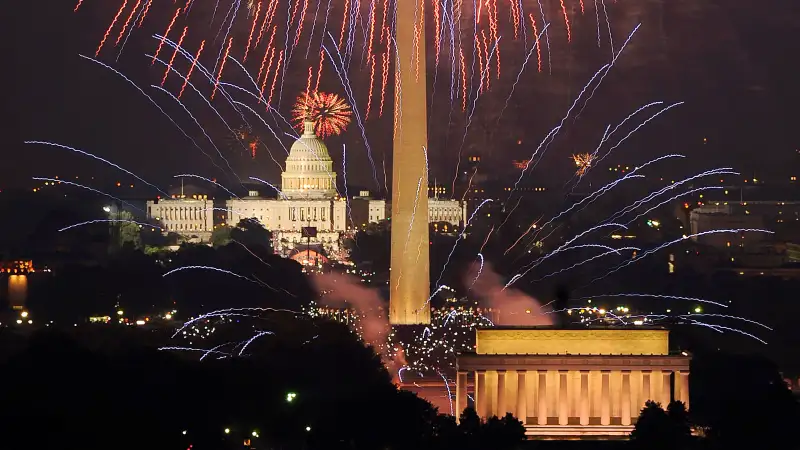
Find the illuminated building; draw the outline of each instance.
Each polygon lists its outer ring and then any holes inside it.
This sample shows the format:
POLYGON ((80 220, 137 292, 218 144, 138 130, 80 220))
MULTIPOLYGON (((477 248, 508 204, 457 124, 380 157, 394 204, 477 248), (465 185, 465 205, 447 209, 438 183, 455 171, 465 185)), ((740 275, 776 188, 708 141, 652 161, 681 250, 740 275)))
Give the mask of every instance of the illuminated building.
MULTIPOLYGON (((737 213, 728 205, 706 205, 694 209, 690 213, 690 219, 691 233, 694 235, 715 230, 726 229, 765 229, 764 218, 758 215, 737 213)), ((745 232, 736 234, 726 233, 713 233, 692 237, 693 241, 702 244, 722 248, 730 247, 733 240, 736 247, 742 247, 746 244, 762 242, 768 235, 762 232, 745 232)))
MULTIPOLYGON (((11 308, 15 310, 22 310, 27 299, 28 291, 28 274, 36 272, 31 260, 16 260, 12 261, 4 261, 0 262, 0 274, 7 274, 8 278, 7 285, 8 302, 11 308)), ((44 269, 46 273, 50 269, 44 269)))
POLYGON ((233 227, 243 219, 251 218, 257 220, 266 228, 272 231, 276 250, 287 255, 294 253, 298 246, 312 245, 328 252, 338 251, 340 236, 344 233, 355 228, 355 223, 349 223, 346 199, 338 197, 336 189, 336 173, 333 169, 333 161, 324 142, 315 134, 313 122, 306 121, 304 132, 291 147, 286 163, 286 169, 281 176, 281 190, 276 198, 261 197, 258 191, 251 191, 248 196, 238 199, 231 199, 226 202, 226 224, 233 227), (316 228, 316 235, 312 237, 304 236, 302 231, 306 227, 316 228))
POLYGON ((430 292, 429 273, 428 188, 427 145, 427 131, 426 66, 425 45, 417 44, 426 42, 424 27, 417 26, 418 6, 415 2, 401 1, 396 3, 395 20, 395 46, 396 50, 395 79, 397 91, 403 93, 396 98, 393 151, 392 198, 391 268, 389 317, 391 324, 430 324, 430 309, 426 306, 430 292))
POLYGON ((669 354, 669 331, 664 329, 638 327, 634 329, 606 328, 555 329, 550 328, 501 327, 477 330, 475 353, 459 354, 457 362, 456 410, 460 411, 467 406, 467 386, 474 383, 475 409, 481 417, 502 416, 509 411, 524 423, 527 436, 535 438, 596 438, 623 437, 629 435, 641 409, 648 399, 666 405, 673 399, 683 401, 689 408, 689 356, 669 354))
MULTIPOLYGON (((286 162, 286 169, 282 174, 282 184, 276 198, 263 197, 254 189, 247 197, 226 200, 225 223, 234 227, 240 220, 248 218, 254 219, 273 232, 275 248, 279 253, 289 256, 295 255, 298 249, 310 245, 326 252, 337 252, 340 247, 340 238, 345 233, 354 232, 370 223, 376 223, 387 219, 388 201, 370 198, 369 191, 360 191, 358 195, 348 201, 337 194, 336 185, 337 174, 333 169, 333 162, 326 145, 315 133, 312 122, 307 122, 304 134, 293 144, 286 162), (305 227, 316 228, 316 236, 310 237, 302 235, 305 227)), ((458 225, 463 219, 465 212, 458 201, 445 200, 432 202, 431 206, 434 210, 434 216, 458 225)))
MULTIPOLYGON (((165 233, 176 233, 196 242, 209 242, 215 226, 235 226, 243 219, 254 219, 273 232, 274 246, 278 253, 293 257, 299 247, 304 248, 310 245, 324 252, 339 252, 341 235, 361 229, 370 223, 377 223, 388 219, 391 203, 381 199, 372 199, 366 190, 348 201, 337 193, 336 186, 337 175, 333 168, 333 161, 324 142, 315 134, 313 122, 307 122, 304 134, 293 144, 286 162, 286 170, 282 173, 280 190, 275 197, 262 196, 258 190, 250 190, 247 196, 226 200, 221 216, 222 223, 215 224, 214 203, 207 195, 195 194, 190 197, 181 192, 169 199, 160 199, 147 202, 147 218, 158 222, 165 233), (316 229, 315 237, 303 236, 303 229, 309 227, 316 229)), ((466 203, 455 200, 430 199, 425 213, 418 209, 415 217, 423 221, 426 215, 432 221, 449 223, 455 227, 462 226, 466 219, 466 203)), ((422 208, 422 200, 417 207, 422 208)))
POLYGON ((214 220, 213 199, 208 199, 206 195, 193 195, 189 197, 181 194, 169 199, 160 199, 147 202, 147 217, 159 223, 164 233, 176 233, 194 242, 209 242, 214 226, 214 220))

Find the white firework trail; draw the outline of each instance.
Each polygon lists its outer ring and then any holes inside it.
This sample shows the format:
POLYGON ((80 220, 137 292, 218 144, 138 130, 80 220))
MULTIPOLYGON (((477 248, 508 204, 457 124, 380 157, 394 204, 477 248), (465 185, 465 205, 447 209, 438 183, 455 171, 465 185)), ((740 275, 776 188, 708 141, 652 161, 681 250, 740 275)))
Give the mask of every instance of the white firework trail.
POLYGON ((633 263, 637 262, 654 253, 677 243, 693 238, 710 234, 725 233, 734 233, 755 232, 771 234, 775 233, 771 231, 762 229, 746 228, 737 228, 735 229, 719 229, 696 233, 689 235, 685 235, 682 237, 665 243, 646 252, 636 258, 620 264, 605 274, 592 280, 589 284, 593 283, 610 275, 633 263))
POLYGON ((227 188, 221 184, 211 179, 194 174, 179 174, 172 177, 175 178, 194 178, 202 180, 208 182, 217 186, 224 190, 233 197, 239 199, 237 195, 227 188))
POLYGON ((98 219, 94 220, 91 220, 78 223, 67 226, 60 229, 57 231, 61 232, 82 226, 99 223, 128 223, 137 225, 141 227, 146 226, 154 228, 161 230, 162 228, 156 225, 140 222, 134 220, 118 219, 98 219))
POLYGON ((615 220, 632 211, 655 198, 656 197, 664 193, 696 179, 716 175, 738 175, 739 173, 732 170, 732 168, 718 168, 716 169, 712 169, 676 182, 678 183, 671 184, 657 191, 655 191, 616 212, 604 221, 606 222, 615 220))
MULTIPOLYGON (((561 252, 569 249, 570 244, 571 244, 585 235, 602 228, 612 226, 612 224, 598 224, 578 234, 554 250, 530 263, 527 268, 524 269, 522 273, 514 275, 508 283, 504 286, 503 290, 504 290, 523 277, 546 260, 556 255, 561 252)), ((623 224, 613 224, 613 226, 618 226, 627 229, 623 224)))
POLYGON ((260 338, 267 335, 274 335, 274 332, 268 331, 262 331, 260 332, 259 332, 253 336, 243 344, 238 354, 240 356, 242 356, 247 347, 253 342, 259 338, 260 338))
POLYGON ((693 297, 678 296, 663 294, 637 293, 612 293, 608 294, 601 294, 589 296, 585 296, 575 300, 592 300, 598 298, 614 298, 618 297, 637 298, 652 298, 670 300, 674 300, 696 302, 705 304, 709 304, 725 308, 729 307, 722 303, 701 298, 693 297))
POLYGON ((491 199, 485 199, 473 212, 465 224, 464 229, 462 233, 460 233, 449 254, 437 280, 435 284, 437 285, 439 284, 454 253, 458 245, 461 240, 466 234, 469 226, 474 218, 480 210, 485 204, 494 201, 491 199))
POLYGON ((145 212, 144 210, 126 201, 112 195, 96 189, 81 184, 59 179, 50 178, 44 177, 32 177, 33 180, 41 181, 45 181, 69 185, 77 187, 91 191, 100 194, 132 208, 140 211, 145 212))

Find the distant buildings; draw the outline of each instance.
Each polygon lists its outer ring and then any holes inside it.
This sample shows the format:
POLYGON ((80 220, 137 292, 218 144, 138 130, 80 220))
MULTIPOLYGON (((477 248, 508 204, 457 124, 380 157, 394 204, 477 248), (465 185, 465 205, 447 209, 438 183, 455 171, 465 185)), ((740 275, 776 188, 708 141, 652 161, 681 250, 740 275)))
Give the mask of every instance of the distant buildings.
MULTIPOLYGON (((336 188, 337 173, 333 170, 333 162, 325 144, 314 132, 313 124, 308 122, 303 134, 292 146, 286 162, 286 170, 282 173, 280 191, 274 186, 265 185, 264 188, 276 190, 274 197, 262 195, 259 190, 251 190, 246 197, 228 199, 216 209, 213 201, 205 196, 184 197, 147 202, 148 219, 159 221, 165 232, 174 232, 194 240, 208 242, 215 227, 236 225, 243 219, 255 219, 267 229, 272 231, 276 250, 285 254, 311 245, 327 252, 338 252, 340 239, 343 234, 357 231, 370 224, 389 219, 390 203, 382 199, 372 199, 368 191, 363 191, 347 201, 336 188), (214 209, 224 211, 215 222, 214 209), (307 233, 310 229, 314 230, 312 237, 307 233)), ((466 222, 466 202, 440 199, 435 195, 428 203, 430 223, 446 222, 457 228, 466 222)))
POLYGON ((590 328, 558 329, 546 327, 497 327, 476 330, 475 353, 460 353, 457 358, 456 411, 460 411, 471 403, 480 417, 503 416, 509 412, 522 421, 528 436, 541 439, 591 439, 628 436, 634 427, 640 410, 649 399, 667 405, 673 400, 681 400, 689 409, 689 365, 691 357, 686 354, 672 354, 669 350, 669 330, 656 328, 590 328))
POLYGON ((147 202, 147 215, 149 219, 159 222, 164 233, 176 233, 187 237, 190 241, 203 242, 208 242, 214 227, 214 210, 213 199, 208 199, 206 195, 195 195, 190 198, 181 197, 147 202))
POLYGON ((764 219, 761 215, 742 214, 737 212, 729 205, 711 205, 696 208, 690 212, 690 220, 692 240, 698 243, 720 248, 733 247, 742 247, 761 242, 770 235, 762 232, 743 232, 734 234, 728 233, 711 233, 715 230, 744 229, 764 229, 764 219))

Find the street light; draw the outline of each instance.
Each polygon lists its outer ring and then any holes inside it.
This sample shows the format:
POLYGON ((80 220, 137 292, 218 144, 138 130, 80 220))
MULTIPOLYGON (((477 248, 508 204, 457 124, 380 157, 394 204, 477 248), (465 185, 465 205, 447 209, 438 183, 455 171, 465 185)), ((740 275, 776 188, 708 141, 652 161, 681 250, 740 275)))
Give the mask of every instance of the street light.
POLYGON ((103 209, 104 212, 109 213, 111 212, 111 207, 109 206, 104 206, 103 209))

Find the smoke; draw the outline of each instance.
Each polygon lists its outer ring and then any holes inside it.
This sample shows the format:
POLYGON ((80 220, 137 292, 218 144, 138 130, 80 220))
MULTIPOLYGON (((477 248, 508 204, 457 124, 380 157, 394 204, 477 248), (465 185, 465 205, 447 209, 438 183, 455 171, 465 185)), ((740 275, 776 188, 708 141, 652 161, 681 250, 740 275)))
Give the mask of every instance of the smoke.
POLYGON ((372 345, 377 350, 386 347, 388 333, 390 329, 386 312, 383 306, 383 301, 377 290, 366 287, 355 277, 338 273, 328 273, 311 277, 312 283, 317 292, 321 294, 321 303, 331 308, 347 308, 354 309, 361 314, 361 334, 366 343, 372 345))
POLYGON ((317 292, 321 294, 321 303, 326 306, 334 308, 347 308, 356 310, 361 314, 360 324, 353 325, 360 327, 361 336, 367 345, 371 345, 391 375, 395 384, 399 383, 399 371, 407 365, 404 349, 398 345, 392 357, 388 349, 388 334, 391 329, 388 319, 388 314, 384 306, 384 302, 377 289, 365 287, 356 277, 339 273, 328 273, 311 277, 312 283, 317 292))
POLYGON ((546 314, 541 305, 536 299, 514 288, 504 289, 504 284, 501 276, 494 271, 490 263, 486 261, 481 272, 478 264, 473 264, 465 277, 465 282, 468 286, 472 283, 472 290, 478 297, 483 307, 499 312, 493 316, 495 325, 546 326, 554 324, 552 315, 546 314))

